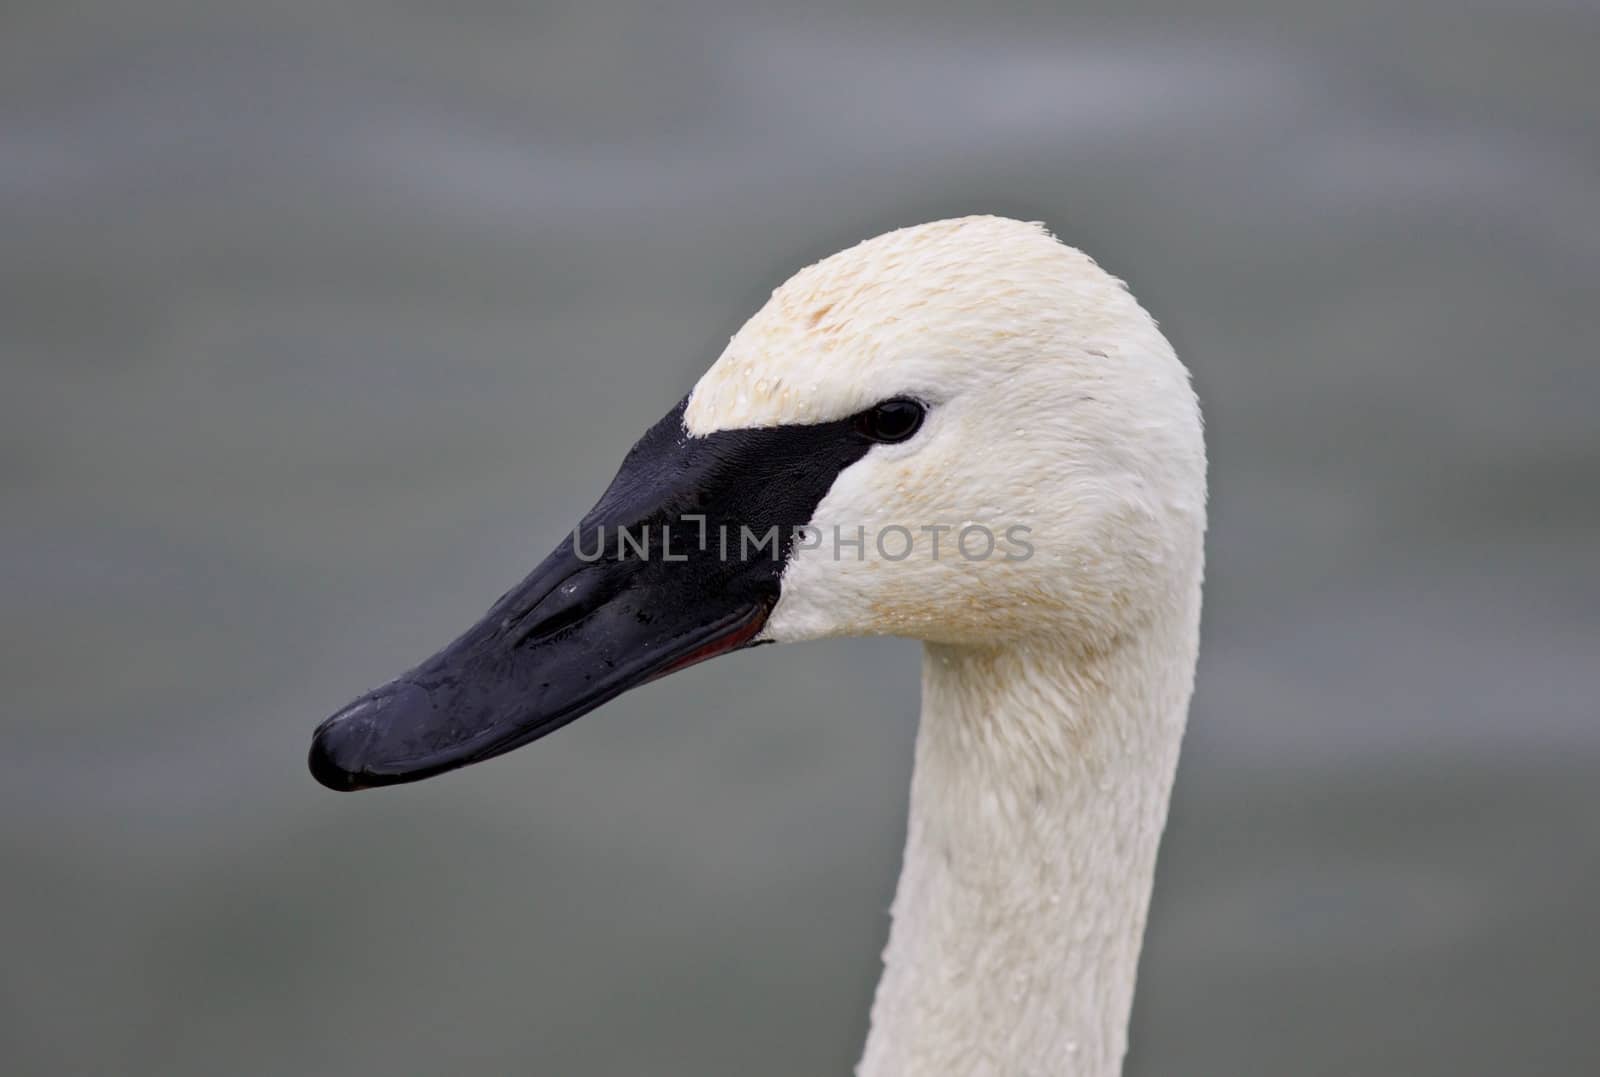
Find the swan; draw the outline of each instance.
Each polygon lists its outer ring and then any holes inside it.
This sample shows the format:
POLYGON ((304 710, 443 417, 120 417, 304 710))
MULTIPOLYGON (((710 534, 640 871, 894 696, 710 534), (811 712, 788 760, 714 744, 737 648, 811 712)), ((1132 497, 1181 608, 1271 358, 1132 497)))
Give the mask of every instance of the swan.
POLYGON ((634 686, 738 647, 840 636, 893 635, 923 640, 922 695, 905 849, 860 1077, 1119 1074, 1153 875, 1193 684, 1198 645, 1206 506, 1206 462, 1199 408, 1185 366, 1125 285, 1039 225, 980 215, 887 232, 809 266, 777 288, 678 405, 636 443, 598 503, 551 555, 457 640, 397 680, 361 697, 316 729, 309 766, 321 783, 343 791, 413 781, 495 756, 545 735, 634 686))

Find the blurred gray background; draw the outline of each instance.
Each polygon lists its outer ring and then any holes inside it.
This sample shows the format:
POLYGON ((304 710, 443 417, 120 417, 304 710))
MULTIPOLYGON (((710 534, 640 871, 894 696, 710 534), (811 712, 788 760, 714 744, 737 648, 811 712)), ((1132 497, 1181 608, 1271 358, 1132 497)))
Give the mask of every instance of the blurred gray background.
POLYGON ((0 458, 5 700, 0 755, 0 1066, 7 1074, 844 1074, 861 1045, 898 860, 917 706, 917 649, 895 640, 742 653, 631 694, 532 749, 422 786, 339 798, 312 784, 302 758, 315 722, 450 639, 543 554, 595 497, 636 435, 680 397, 767 291, 804 263, 885 228, 977 211, 1041 219, 1130 282, 1192 366, 1207 412, 1214 475, 1206 643, 1143 964, 1130 1075, 1600 1073, 1600 706, 1600 294, 1600 8, 1560 2, 1299 5, 1125 0, 1101 12, 888 4, 652 5, 8 2, 0 10, 0 458))

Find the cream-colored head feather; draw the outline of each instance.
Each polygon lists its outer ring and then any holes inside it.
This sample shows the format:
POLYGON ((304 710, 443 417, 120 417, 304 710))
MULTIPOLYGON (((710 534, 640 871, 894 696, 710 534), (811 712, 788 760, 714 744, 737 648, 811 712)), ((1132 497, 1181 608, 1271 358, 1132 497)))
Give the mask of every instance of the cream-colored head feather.
POLYGON ((797 273, 747 322, 696 386, 684 416, 689 433, 834 420, 898 395, 919 398, 930 408, 923 428, 904 444, 879 446, 841 475, 812 518, 821 547, 799 551, 789 566, 766 635, 776 641, 846 634, 893 634, 951 643, 1000 644, 1027 634, 1048 633, 1080 648, 1101 648, 1197 576, 1204 519, 1204 456, 1198 408, 1185 371, 1152 320, 1117 279, 1037 225, 993 217, 968 217, 894 231, 840 252, 797 273), (964 548, 958 548, 961 530, 976 525, 964 548))

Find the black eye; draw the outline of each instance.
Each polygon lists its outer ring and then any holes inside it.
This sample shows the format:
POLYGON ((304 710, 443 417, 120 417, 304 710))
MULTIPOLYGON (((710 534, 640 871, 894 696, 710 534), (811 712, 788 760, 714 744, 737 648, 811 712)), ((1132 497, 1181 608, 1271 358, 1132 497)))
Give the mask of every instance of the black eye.
POLYGON ((920 427, 925 415, 925 407, 921 402, 907 398, 893 398, 857 415, 855 424, 858 432, 871 440, 886 443, 896 443, 905 441, 915 434, 920 427))

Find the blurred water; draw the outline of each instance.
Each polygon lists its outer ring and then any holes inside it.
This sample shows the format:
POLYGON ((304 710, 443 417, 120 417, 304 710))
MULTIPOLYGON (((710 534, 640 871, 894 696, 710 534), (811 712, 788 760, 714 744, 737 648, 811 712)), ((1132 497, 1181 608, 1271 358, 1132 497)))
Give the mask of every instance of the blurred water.
POLYGON ((1141 980, 1130 1074, 1600 1073, 1592 912, 1600 898, 1596 653, 1600 653, 1600 366, 1595 357, 1600 12, 1588 4, 1405 4, 1406 11, 1223 5, 1206 18, 1165 0, 1070 15, 850 6, 549 9, 489 3, 204 5, 163 0, 137 5, 11 3, 0 14, 0 474, 5 634, 0 765, 0 1056, 8 1073, 844 1073, 860 1046, 898 855, 916 709, 915 647, 880 640, 740 654, 632 694, 531 750, 434 783, 349 799, 322 794, 302 768, 308 731, 325 713, 444 642, 532 563, 597 494, 633 437, 677 399, 769 289, 805 262, 887 227, 975 211, 1043 219, 1130 282, 1190 362, 1207 409, 1215 504, 1202 670, 1141 980))

